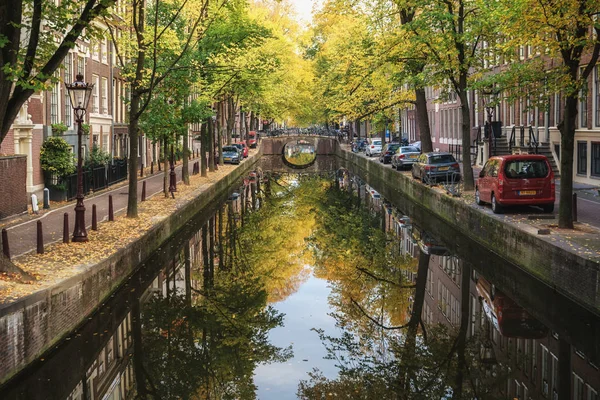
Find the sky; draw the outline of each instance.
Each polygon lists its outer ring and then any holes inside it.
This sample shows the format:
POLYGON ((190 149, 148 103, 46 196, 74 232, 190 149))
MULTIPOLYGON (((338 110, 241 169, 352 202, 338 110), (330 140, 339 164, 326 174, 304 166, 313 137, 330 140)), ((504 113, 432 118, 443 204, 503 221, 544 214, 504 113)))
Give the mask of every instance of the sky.
POLYGON ((305 22, 310 22, 312 18, 311 17, 312 8, 314 3, 321 3, 321 0, 291 0, 291 2, 295 7, 299 17, 301 19, 305 22))

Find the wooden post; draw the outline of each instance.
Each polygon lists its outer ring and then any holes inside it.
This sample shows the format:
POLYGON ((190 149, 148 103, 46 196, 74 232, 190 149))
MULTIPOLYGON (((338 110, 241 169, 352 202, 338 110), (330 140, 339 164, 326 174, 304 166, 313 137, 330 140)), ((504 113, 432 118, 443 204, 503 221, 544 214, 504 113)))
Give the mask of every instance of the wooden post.
POLYGON ((42 221, 38 220, 37 223, 37 253, 39 254, 43 254, 44 252, 43 232, 42 225, 42 221))
POLYGON ((69 217, 68 213, 64 213, 63 224, 63 243, 69 243, 70 239, 69 230, 69 217))

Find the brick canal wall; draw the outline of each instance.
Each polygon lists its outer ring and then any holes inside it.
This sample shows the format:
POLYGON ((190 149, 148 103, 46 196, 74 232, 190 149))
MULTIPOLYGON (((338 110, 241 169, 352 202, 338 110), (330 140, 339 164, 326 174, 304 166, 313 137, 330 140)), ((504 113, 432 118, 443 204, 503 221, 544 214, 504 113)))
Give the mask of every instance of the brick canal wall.
POLYGON ((114 254, 99 264, 87 266, 83 272, 58 284, 30 295, 16 302, 0 306, 0 385, 29 363, 37 358, 67 334, 73 330, 105 300, 126 278, 130 276, 141 262, 146 259, 196 214, 210 206, 214 200, 228 190, 255 166, 262 154, 260 150, 228 175, 212 185, 203 188, 193 200, 182 205, 176 212, 154 227, 137 241, 114 254))
POLYGON ((26 189, 27 159, 26 155, 16 155, 12 156, 4 156, 0 157, 0 188, 2 188, 2 198, 0 201, 0 220, 9 216, 19 214, 27 211, 27 206, 28 202, 26 189))
MULTIPOLYGON (((457 230, 477 243, 524 269, 528 273, 541 280, 552 288, 575 300, 596 313, 600 313, 600 263, 583 257, 572 251, 558 246, 552 242, 552 236, 539 236, 532 232, 527 232, 524 228, 509 224, 482 212, 473 206, 434 190, 413 179, 377 162, 372 162, 367 158, 339 148, 337 154, 340 164, 363 178, 386 198, 396 204, 399 197, 405 197, 416 206, 424 209, 448 223, 457 230)), ((403 210, 409 214, 411 210, 403 210)))

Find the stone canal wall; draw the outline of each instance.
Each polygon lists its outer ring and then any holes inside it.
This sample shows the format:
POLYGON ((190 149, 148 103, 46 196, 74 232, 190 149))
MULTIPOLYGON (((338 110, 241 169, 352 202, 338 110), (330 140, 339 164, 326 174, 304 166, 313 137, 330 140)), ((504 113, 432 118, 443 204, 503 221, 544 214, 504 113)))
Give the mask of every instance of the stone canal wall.
POLYGON ((475 207, 464 202, 432 189, 411 178, 377 162, 373 162, 363 156, 338 148, 337 153, 341 165, 360 176, 394 204, 400 195, 450 224, 466 236, 509 261, 522 267, 525 271, 541 280, 556 290, 574 299, 596 313, 600 313, 600 264, 579 255, 573 251, 556 245, 551 236, 538 236, 537 231, 508 223, 482 212, 475 207))
POLYGON ((109 257, 99 264, 89 265, 84 272, 51 287, 41 290, 10 304, 0 305, 0 385, 29 363, 41 355, 67 334, 73 330, 99 306, 127 277, 131 275, 139 264, 147 258, 195 215, 206 208, 235 183, 240 181, 257 162, 263 153, 259 150, 237 168, 217 182, 197 190, 197 195, 193 200, 181 205, 177 211, 161 222, 154 226, 138 240, 109 257))

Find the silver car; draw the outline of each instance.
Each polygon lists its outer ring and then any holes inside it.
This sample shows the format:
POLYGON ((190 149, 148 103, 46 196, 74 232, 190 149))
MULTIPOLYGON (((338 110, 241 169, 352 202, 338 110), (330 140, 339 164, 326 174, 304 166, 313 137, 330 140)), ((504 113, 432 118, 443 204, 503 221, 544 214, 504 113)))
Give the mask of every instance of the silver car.
POLYGON ((419 158, 420 152, 418 148, 411 146, 403 146, 398 148, 396 152, 392 157, 391 163, 393 168, 399 170, 411 167, 414 162, 419 158))

